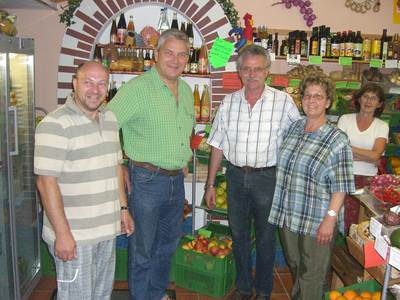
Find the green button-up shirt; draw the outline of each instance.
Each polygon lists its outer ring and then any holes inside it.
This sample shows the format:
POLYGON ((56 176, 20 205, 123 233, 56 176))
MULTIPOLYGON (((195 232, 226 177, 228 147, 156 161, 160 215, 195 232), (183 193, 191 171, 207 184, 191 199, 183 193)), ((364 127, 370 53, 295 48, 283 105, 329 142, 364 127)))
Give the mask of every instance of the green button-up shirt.
POLYGON ((194 114, 194 101, 191 88, 182 79, 178 79, 178 102, 160 77, 155 67, 147 72, 129 81, 120 88, 108 106, 115 114, 123 134, 124 150, 129 158, 136 161, 149 163, 165 169, 178 169, 186 165, 191 155, 190 144, 190 138, 195 121, 194 114))

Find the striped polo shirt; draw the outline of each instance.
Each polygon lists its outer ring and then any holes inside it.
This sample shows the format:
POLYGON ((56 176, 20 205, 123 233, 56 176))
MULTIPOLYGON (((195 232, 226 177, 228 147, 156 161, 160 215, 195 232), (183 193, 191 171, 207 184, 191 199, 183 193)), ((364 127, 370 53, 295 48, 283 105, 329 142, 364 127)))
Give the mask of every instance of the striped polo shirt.
POLYGON ((260 99, 256 103, 252 109, 244 96, 244 88, 225 97, 218 110, 207 142, 212 146, 222 150, 225 157, 232 164, 240 167, 247 166, 258 168, 275 166, 277 161, 277 156, 279 148, 282 142, 283 133, 287 130, 292 123, 300 118, 299 112, 292 98, 286 93, 270 87, 266 85, 260 99))
MULTIPOLYGON (((122 158, 117 121, 113 113, 105 107, 99 108, 99 118, 98 122, 87 117, 76 105, 71 94, 64 105, 46 116, 36 129, 35 140, 34 169, 35 174, 39 175, 56 177, 62 197, 66 217, 73 235, 78 245, 92 244, 111 239, 120 233, 120 205, 118 193, 117 165, 122 158)), ((43 238, 47 243, 53 243, 55 239, 55 233, 45 213, 44 217, 43 238)))

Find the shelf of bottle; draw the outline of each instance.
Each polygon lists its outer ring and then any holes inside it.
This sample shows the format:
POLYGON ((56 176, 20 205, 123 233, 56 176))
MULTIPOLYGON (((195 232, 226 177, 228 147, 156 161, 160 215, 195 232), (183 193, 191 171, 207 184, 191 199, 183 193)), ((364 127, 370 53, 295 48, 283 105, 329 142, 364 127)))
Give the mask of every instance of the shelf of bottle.
POLYGON ((144 49, 155 50, 155 48, 151 46, 136 46, 121 44, 113 44, 109 43, 111 44, 97 44, 97 47, 102 48, 116 48, 133 49, 144 49))
MULTIPOLYGON (((338 63, 339 65, 339 59, 337 58, 322 58, 322 63, 338 63)), ((352 62, 354 64, 370 64, 370 61, 368 60, 359 60, 353 59, 352 62)), ((285 60, 288 58, 285 56, 275 56, 275 60, 285 60)), ((301 57, 301 61, 304 61, 306 62, 310 59, 307 57, 301 57)))
MULTIPOLYGON (((118 71, 112 70, 111 69, 110 74, 115 74, 132 75, 139 75, 145 73, 141 71, 118 71)), ((184 73, 180 76, 185 77, 203 78, 211 78, 211 74, 198 74, 184 73)))

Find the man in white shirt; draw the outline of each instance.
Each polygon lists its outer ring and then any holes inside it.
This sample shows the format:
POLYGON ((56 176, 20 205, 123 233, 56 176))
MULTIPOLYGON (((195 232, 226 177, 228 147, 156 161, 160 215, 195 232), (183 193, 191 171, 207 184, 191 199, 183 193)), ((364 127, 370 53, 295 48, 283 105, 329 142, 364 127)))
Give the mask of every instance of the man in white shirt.
POLYGON ((212 146, 208 176, 205 188, 205 198, 209 207, 214 208, 216 197, 214 185, 217 171, 224 156, 228 162, 227 175, 228 217, 233 239, 233 250, 236 262, 237 275, 236 282, 237 291, 234 299, 251 299, 253 287, 257 294, 256 300, 269 299, 272 291, 273 281, 273 271, 275 252, 275 227, 267 222, 275 188, 275 167, 277 159, 277 154, 285 131, 291 123, 300 118, 298 110, 292 98, 286 93, 270 87, 265 84, 271 63, 268 53, 261 46, 251 45, 242 50, 237 61, 237 70, 245 88, 226 96, 220 106, 207 142, 212 146), (251 274, 251 243, 250 230, 254 221, 256 237, 256 274, 254 282, 251 274))

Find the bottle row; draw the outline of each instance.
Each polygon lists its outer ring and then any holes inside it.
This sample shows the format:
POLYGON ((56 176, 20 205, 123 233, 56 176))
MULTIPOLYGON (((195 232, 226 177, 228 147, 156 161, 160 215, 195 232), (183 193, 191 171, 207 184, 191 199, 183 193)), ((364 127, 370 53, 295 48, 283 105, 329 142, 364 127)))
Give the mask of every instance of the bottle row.
MULTIPOLYGON (((94 51, 93 60, 101 62, 111 71, 128 72, 141 72, 149 70, 155 63, 154 49, 148 48, 124 47, 120 47, 112 45, 101 45, 97 44, 94 51)), ((194 74, 205 75, 209 74, 209 69, 208 52, 207 48, 204 44, 201 48, 190 48, 188 60, 185 66, 183 73, 188 74, 194 74)))
POLYGON ((262 46, 269 51, 277 56, 279 55, 284 56, 291 54, 301 55, 302 57, 313 56, 319 56, 326 58, 353 57, 351 59, 369 61, 370 59, 395 60, 400 58, 400 39, 398 33, 392 37, 387 35, 387 31, 385 28, 381 37, 372 39, 367 36, 362 36, 361 31, 354 32, 350 30, 341 32, 333 33, 330 32, 330 27, 321 26, 312 28, 312 34, 308 40, 306 31, 295 31, 289 32, 288 36, 280 44, 277 32, 274 37, 262 29, 253 31, 253 42, 262 46))

